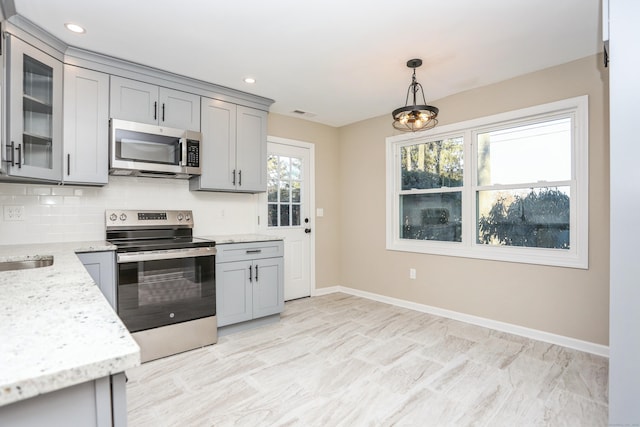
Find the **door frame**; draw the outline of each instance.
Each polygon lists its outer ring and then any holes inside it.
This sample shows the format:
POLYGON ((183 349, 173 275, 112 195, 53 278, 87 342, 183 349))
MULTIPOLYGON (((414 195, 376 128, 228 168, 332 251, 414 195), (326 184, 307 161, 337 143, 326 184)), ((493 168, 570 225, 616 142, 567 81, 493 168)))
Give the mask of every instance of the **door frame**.
MULTIPOLYGON (((301 148, 309 150, 309 166, 307 188, 310 227, 312 231, 310 234, 309 262, 310 288, 310 296, 314 296, 316 289, 316 282, 315 241, 316 230, 315 186, 315 144, 309 142, 267 135, 267 144, 273 143, 301 148)), ((259 220, 258 229, 262 232, 266 232, 268 228, 267 225, 267 219, 266 192, 265 197, 258 197, 258 210, 259 220), (260 216, 264 217, 261 220, 260 216)), ((267 156, 269 152, 267 145, 267 156)))

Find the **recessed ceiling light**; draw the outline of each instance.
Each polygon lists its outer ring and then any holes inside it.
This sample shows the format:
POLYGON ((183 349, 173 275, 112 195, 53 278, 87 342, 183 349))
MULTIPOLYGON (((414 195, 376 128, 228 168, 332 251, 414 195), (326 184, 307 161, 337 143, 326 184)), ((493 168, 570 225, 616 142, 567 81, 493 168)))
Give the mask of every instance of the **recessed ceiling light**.
POLYGON ((86 32, 86 30, 82 27, 79 25, 72 23, 65 23, 65 27, 72 32, 81 34, 86 32))
POLYGON ((255 78, 250 77, 246 77, 245 79, 244 77, 244 82, 248 84, 254 84, 256 82, 255 78))

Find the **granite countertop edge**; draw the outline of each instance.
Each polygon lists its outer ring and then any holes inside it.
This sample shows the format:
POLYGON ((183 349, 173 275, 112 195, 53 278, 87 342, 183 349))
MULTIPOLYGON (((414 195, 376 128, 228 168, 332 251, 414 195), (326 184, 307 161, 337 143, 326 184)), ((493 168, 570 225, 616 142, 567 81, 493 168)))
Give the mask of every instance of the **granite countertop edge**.
POLYGON ((116 250, 116 246, 104 241, 89 241, 42 244, 0 245, 0 262, 50 255, 54 257, 53 265, 39 268, 0 272, 0 335, 3 341, 0 353, 0 407, 50 392, 124 371, 140 364, 140 349, 75 254, 116 250))
POLYGON ((260 234, 222 234, 218 235, 212 235, 198 236, 203 239, 215 241, 216 245, 226 244, 243 243, 262 242, 284 240, 283 237, 266 235, 260 234))

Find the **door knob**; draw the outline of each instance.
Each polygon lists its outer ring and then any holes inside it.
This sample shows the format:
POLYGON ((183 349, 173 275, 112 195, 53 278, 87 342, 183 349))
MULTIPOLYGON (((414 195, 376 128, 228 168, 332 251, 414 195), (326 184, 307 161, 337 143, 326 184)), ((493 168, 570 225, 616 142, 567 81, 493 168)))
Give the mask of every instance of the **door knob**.
POLYGON ((307 234, 311 233, 311 229, 309 228, 305 228, 304 232, 305 230, 305 234, 306 232, 307 234))

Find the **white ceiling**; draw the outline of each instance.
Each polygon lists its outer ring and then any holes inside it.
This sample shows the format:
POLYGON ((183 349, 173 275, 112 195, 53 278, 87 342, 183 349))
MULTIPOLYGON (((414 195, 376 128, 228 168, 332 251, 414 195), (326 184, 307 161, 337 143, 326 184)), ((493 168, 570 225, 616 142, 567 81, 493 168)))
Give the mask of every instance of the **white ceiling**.
POLYGON ((417 78, 425 89, 428 103, 446 96, 594 54, 602 50, 600 38, 600 0, 270 0, 107 0, 14 0, 16 11, 68 44, 274 99, 271 111, 293 116, 293 109, 315 114, 304 118, 333 126, 339 126, 386 114, 403 104, 412 73, 405 65, 408 59, 421 58, 425 63, 417 71, 417 78), (82 35, 73 34, 63 27, 66 22, 81 24, 87 31, 82 35), (247 75, 258 80, 253 86, 242 82, 247 75))

